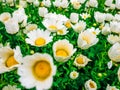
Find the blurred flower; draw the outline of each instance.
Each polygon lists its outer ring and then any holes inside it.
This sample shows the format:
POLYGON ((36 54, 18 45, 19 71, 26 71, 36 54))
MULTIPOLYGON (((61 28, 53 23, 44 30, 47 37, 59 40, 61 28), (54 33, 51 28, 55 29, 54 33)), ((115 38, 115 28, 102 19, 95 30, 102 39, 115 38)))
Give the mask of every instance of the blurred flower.
POLYGON ((61 62, 65 62, 69 60, 71 56, 75 53, 76 49, 74 49, 72 44, 70 44, 68 40, 64 39, 63 40, 59 40, 54 43, 53 45, 53 49, 54 57, 56 60, 56 61, 61 62))
POLYGON ((29 3, 33 3, 35 1, 33 0, 25 0, 29 3))
POLYGON ((113 61, 116 62, 120 62, 120 44, 118 43, 114 43, 116 44, 112 44, 114 45, 109 49, 108 54, 109 58, 113 61))
POLYGON ((67 8, 69 4, 68 0, 56 0, 53 2, 54 6, 58 7, 67 8))
POLYGON ((27 24, 27 15, 25 13, 24 7, 23 9, 22 7, 20 8, 17 10, 16 10, 12 13, 13 17, 17 22, 18 20, 18 23, 22 23, 23 26, 26 26, 27 24))
POLYGON ((78 45, 79 48, 83 49, 87 49, 92 46, 96 44, 99 40, 96 35, 92 32, 88 31, 90 30, 86 30, 80 33, 77 41, 78 45))
POLYGON ((24 33, 27 33, 34 30, 37 30, 37 26, 38 28, 37 24, 28 24, 25 28, 24 33))
POLYGON ((77 0, 70 0, 71 3, 74 9, 79 9, 81 7, 81 3, 77 0))
POLYGON ((81 54, 80 55, 76 57, 74 61, 74 65, 80 69, 81 68, 85 67, 88 63, 88 62, 92 60, 89 59, 85 56, 81 54))
POLYGON ((94 13, 94 17, 96 21, 96 22, 101 23, 103 23, 105 20, 105 14, 97 11, 97 12, 94 13))
POLYGON ((19 3, 19 7, 21 7, 26 8, 27 6, 27 1, 25 0, 20 0, 19 3))
POLYGON ((22 84, 25 88, 29 89, 35 87, 36 87, 36 90, 45 90, 43 89, 47 90, 52 86, 53 78, 53 77, 56 73, 56 66, 54 65, 52 57, 48 54, 44 54, 36 53, 32 55, 25 56, 23 59, 24 62, 23 63, 18 69, 18 74, 20 77, 19 81, 21 82, 21 86, 22 84))
POLYGON ((120 90, 115 87, 116 86, 111 86, 108 84, 106 88, 106 90, 120 90))
POLYGON ((119 82, 120 80, 120 66, 117 73, 118 77, 119 82))
POLYGON ((98 4, 97 0, 89 0, 87 3, 88 8, 89 6, 92 7, 97 7, 98 5, 98 4))
POLYGON ((120 36, 111 34, 109 35, 108 36, 107 41, 111 44, 115 44, 116 42, 120 42, 120 36))
POLYGON ((50 32, 46 30, 47 31, 45 31, 38 29, 36 30, 34 30, 30 32, 27 34, 28 38, 26 38, 26 43, 30 44, 34 46, 40 47, 44 46, 50 42, 52 41, 52 36, 50 36, 50 32))
POLYGON ((34 4, 37 8, 40 4, 39 0, 34 0, 33 4, 34 4))
POLYGON ((4 1, 8 4, 10 4, 10 6, 14 6, 14 2, 17 0, 6 0, 4 1))
POLYGON ((79 17, 78 13, 71 13, 70 16, 70 21, 73 23, 77 23, 79 19, 79 17))
POLYGON ((64 24, 67 28, 71 28, 72 26, 71 22, 70 21, 70 20, 66 21, 64 24))
POLYGON ((110 29, 112 32, 120 34, 120 22, 115 21, 111 21, 110 24, 110 29))
POLYGON ((85 84, 85 89, 88 90, 97 90, 97 86, 95 82, 94 81, 90 79, 91 80, 86 81, 85 84))
POLYGON ((43 0, 42 3, 43 5, 42 6, 50 7, 51 5, 51 1, 49 0, 43 0))
POLYGON ((38 10, 39 16, 43 17, 48 13, 48 9, 44 7, 39 7, 39 12, 38 10))
POLYGON ((108 23, 105 23, 104 27, 102 29, 102 33, 103 35, 107 35, 111 33, 110 26, 108 23))
POLYGON ((8 85, 6 86, 5 86, 1 89, 4 90, 22 90, 20 88, 16 88, 18 87, 14 85, 15 86, 8 85))
POLYGON ((72 71, 70 74, 70 78, 72 79, 76 79, 79 75, 80 74, 76 71, 72 71))
POLYGON ((120 21, 120 14, 115 14, 114 19, 114 20, 119 21, 120 21))
POLYGON ((6 32, 10 34, 14 34, 18 32, 19 30, 19 25, 17 21, 15 20, 17 19, 12 18, 10 19, 6 22, 5 21, 5 26, 6 32))
POLYGON ((108 13, 106 14, 105 15, 106 18, 105 19, 106 21, 110 21, 113 20, 114 16, 111 14, 108 13))
POLYGON ((100 32, 101 31, 97 28, 96 30, 93 26, 92 28, 86 29, 96 35, 98 35, 100 32))
POLYGON ((80 21, 74 25, 72 25, 72 27, 74 31, 79 33, 84 30, 85 30, 86 26, 86 22, 82 21, 80 21))
POLYGON ((111 6, 113 2, 113 0, 106 0, 105 3, 106 6, 111 6))
POLYGON ((11 49, 11 48, 7 46, 5 47, 0 48, 0 58, 1 56, 0 61, 0 74, 3 73, 8 72, 14 69, 19 66, 22 62, 22 55, 19 47, 18 45, 15 49, 11 49))
POLYGON ((5 13, 0 14, 0 21, 5 24, 5 22, 7 22, 10 18, 11 20, 11 14, 7 12, 3 12, 5 13))
POLYGON ((64 35, 68 33, 67 28, 65 26, 61 27, 61 28, 57 30, 57 34, 60 35, 64 35))
POLYGON ((115 0, 115 5, 117 9, 120 9, 120 0, 115 0))

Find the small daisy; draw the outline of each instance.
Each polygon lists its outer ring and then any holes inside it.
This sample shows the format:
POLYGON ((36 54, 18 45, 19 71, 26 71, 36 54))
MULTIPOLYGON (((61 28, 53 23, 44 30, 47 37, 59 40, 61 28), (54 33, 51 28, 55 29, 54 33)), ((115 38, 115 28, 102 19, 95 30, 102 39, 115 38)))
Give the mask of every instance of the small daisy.
POLYGON ((54 57, 56 60, 56 61, 61 62, 65 62, 69 60, 71 56, 75 53, 76 49, 74 49, 72 44, 71 43, 70 44, 68 40, 64 39, 63 40, 59 40, 54 43, 53 45, 53 49, 54 57))
POLYGON ((97 35, 101 32, 100 31, 98 28, 96 30, 93 26, 92 28, 86 29, 88 30, 94 34, 97 35))
POLYGON ((38 29, 33 31, 32 31, 27 34, 28 38, 26 38, 26 43, 30 44, 34 46, 40 47, 44 46, 50 42, 52 41, 52 36, 50 36, 50 32, 46 30, 47 31, 45 31, 38 29))
POLYGON ((97 23, 98 22, 99 23, 103 23, 104 22, 106 17, 105 18, 105 14, 97 11, 97 12, 94 13, 94 17, 97 23))
POLYGON ((37 8, 40 4, 39 0, 34 0, 33 4, 34 4, 37 8))
POLYGON ((74 9, 79 9, 81 7, 81 3, 77 0, 70 0, 71 3, 74 9))
POLYGON ((20 0, 19 3, 18 7, 17 5, 16 7, 20 8, 21 7, 26 8, 27 6, 27 1, 23 0, 20 0))
POLYGON ((77 23, 79 19, 79 15, 76 13, 71 13, 70 16, 70 21, 73 23, 77 23))
POLYGON ((19 66, 22 62, 22 55, 19 47, 17 45, 16 49, 11 49, 11 48, 7 46, 5 47, 0 48, 0 58, 1 56, 0 61, 0 74, 3 73, 8 72, 14 69, 19 66))
POLYGON ((88 90, 97 90, 97 85, 94 81, 90 79, 91 80, 86 81, 85 84, 85 89, 88 90))
POLYGON ((4 90, 20 90, 22 89, 18 88, 14 85, 15 86, 8 85, 6 86, 5 86, 1 89, 4 90))
POLYGON ((90 17, 90 14, 86 13, 83 13, 79 15, 85 20, 90 17))
POLYGON ((107 41, 111 44, 115 44, 116 42, 120 42, 120 36, 116 35, 114 35, 110 34, 109 36, 108 34, 107 41))
POLYGON ((71 28, 72 26, 71 22, 69 21, 71 20, 67 20, 64 24, 67 28, 71 28))
POLYGON ((44 0, 41 2, 41 6, 43 6, 50 7, 51 5, 51 1, 49 0, 44 0))
POLYGON ((4 23, 10 19, 11 18, 11 14, 7 12, 3 12, 5 13, 0 14, 0 20, 3 24, 4 23))
POLYGON ((68 33, 67 29, 64 25, 62 28, 57 30, 57 34, 60 35, 64 35, 68 33))
POLYGON ((114 44, 113 45, 109 50, 108 53, 109 58, 113 61, 116 62, 120 62, 120 43, 116 43, 114 44))
POLYGON ((52 57, 48 54, 44 54, 36 53, 32 55, 25 56, 23 59, 24 62, 23 63, 18 69, 18 75, 20 75, 20 77, 19 81, 20 81, 22 86, 23 86, 27 89, 29 89, 35 87, 36 87, 36 90, 47 90, 52 86, 53 78, 53 77, 56 73, 56 66, 54 65, 52 57))
POLYGON ((110 29, 112 32, 120 34, 120 22, 115 21, 111 21, 110 24, 110 29))
POLYGON ((70 74, 70 78, 72 79, 76 79, 79 75, 80 74, 76 71, 72 71, 70 74))
POLYGON ((102 29, 102 33, 103 35, 107 35, 111 33, 110 26, 107 22, 102 29))
POLYGON ((39 12, 38 10, 39 16, 44 17, 47 13, 48 15, 48 9, 44 7, 39 7, 39 12))
POLYGON ((92 7, 98 7, 98 3, 97 0, 89 0, 87 3, 88 8, 89 6, 92 7))
POLYGON ((85 56, 81 54, 75 58, 74 65, 80 69, 81 68, 85 67, 88 63, 88 62, 92 60, 89 59, 85 56))

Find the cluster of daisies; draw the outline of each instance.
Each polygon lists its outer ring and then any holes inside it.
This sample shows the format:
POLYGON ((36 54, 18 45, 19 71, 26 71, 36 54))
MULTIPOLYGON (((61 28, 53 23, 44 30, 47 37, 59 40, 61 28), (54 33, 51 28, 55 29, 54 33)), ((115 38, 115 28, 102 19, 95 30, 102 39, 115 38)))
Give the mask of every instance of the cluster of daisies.
MULTIPOLYGON (((20 76, 19 81, 21 85, 27 89, 36 88, 36 90, 40 90, 49 89, 51 88, 54 81, 53 77, 56 75, 57 71, 57 64, 56 66, 54 62, 61 63, 67 63, 77 51, 78 49, 81 50, 85 50, 90 48, 95 45, 99 42, 99 37, 97 36, 102 35, 107 38, 108 43, 112 45, 108 51, 108 56, 110 60, 108 63, 108 69, 112 69, 113 63, 119 63, 120 61, 120 12, 118 12, 120 10, 120 0, 115 0, 114 4, 112 0, 107 0, 104 2, 105 8, 105 12, 95 11, 93 20, 94 19, 96 23, 93 23, 93 27, 89 27, 85 21, 92 17, 90 13, 86 12, 89 12, 89 8, 98 8, 99 4, 97 0, 57 0, 52 1, 50 0, 41 0, 43 1, 35 0, 19 0, 19 5, 16 5, 16 0, 2 0, 2 4, 7 4, 11 7, 17 7, 17 10, 13 11, 12 13, 6 12, 1 13, 0 16, 0 20, 4 25, 6 31, 8 35, 13 35, 13 36, 22 31, 23 34, 25 38, 24 37, 24 42, 30 46, 31 47, 41 48, 48 45, 52 43, 52 56, 50 53, 36 52, 32 51, 32 55, 28 55, 24 56, 21 52, 21 48, 17 45, 16 48, 12 48, 9 44, 5 46, 1 43, 0 52, 0 74, 6 73, 16 69, 17 67, 17 75, 19 75, 20 76), (34 23, 28 22, 29 17, 26 13, 25 9, 31 4, 38 8, 38 12, 37 12, 40 18, 42 18, 40 22, 41 22, 44 27, 45 28, 38 28, 41 27, 34 23), (68 16, 60 13, 58 14, 54 12, 50 12, 50 7, 53 6, 59 9, 67 10, 68 9, 70 5, 74 10, 78 10, 83 6, 81 5, 85 5, 85 9, 86 13, 81 13, 75 12, 70 12, 68 16), (70 30, 73 30, 77 35, 76 39, 72 39, 76 41, 76 47, 75 45, 71 43, 71 41, 65 38, 54 41, 52 40, 57 36, 59 36, 64 37, 69 34, 70 30), (108 12, 108 11, 116 9, 117 11, 114 15, 108 12)), ((79 70, 84 67, 89 63, 93 61, 89 58, 81 53, 74 57, 73 65, 78 69, 71 72, 69 74, 70 79, 74 80, 78 78, 80 73, 76 70, 79 70)), ((88 79, 84 84, 84 86, 85 90, 97 90, 97 84, 94 80, 90 79, 88 79)), ((3 90, 20 90, 20 88, 15 87, 17 86, 12 86, 8 85, 8 86, 3 87, 3 90)), ((109 83, 106 87, 106 90, 120 90, 114 86, 110 86, 109 83)), ((120 68, 119 68, 117 73, 118 77, 118 83, 120 80, 120 68)))

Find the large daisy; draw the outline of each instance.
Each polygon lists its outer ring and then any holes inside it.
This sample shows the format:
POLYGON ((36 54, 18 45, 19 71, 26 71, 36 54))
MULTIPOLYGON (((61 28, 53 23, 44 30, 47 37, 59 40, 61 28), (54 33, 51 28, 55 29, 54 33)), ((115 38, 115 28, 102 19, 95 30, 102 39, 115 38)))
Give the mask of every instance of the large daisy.
POLYGON ((21 65, 18 69, 18 74, 20 75, 20 79, 19 80, 23 86, 24 86, 28 89, 35 87, 36 87, 36 90, 41 90, 45 89, 45 90, 50 88, 52 86, 53 78, 53 77, 56 73, 56 67, 53 63, 53 61, 52 57, 48 54, 44 54, 36 53, 36 54, 29 56, 24 57, 23 60, 23 62, 24 60, 23 65, 21 65))
POLYGON ((22 55, 19 47, 17 45, 16 49, 11 49, 11 48, 7 46, 5 47, 0 48, 0 58, 1 56, 0 61, 0 74, 6 72, 8 72, 14 69, 19 66, 22 62, 22 55))
POLYGON ((63 40, 59 40, 54 43, 53 46, 54 58, 55 56, 56 61, 61 62, 65 62, 69 59, 70 59, 71 56, 75 53, 76 49, 74 49, 72 44, 71 43, 70 44, 68 40, 64 39, 63 40))
POLYGON ((52 41, 52 36, 50 36, 50 32, 46 30, 47 31, 45 31, 38 29, 33 31, 32 31, 27 34, 28 38, 26 38, 26 42, 29 44, 33 45, 34 46, 41 47, 46 45, 47 44, 52 41))

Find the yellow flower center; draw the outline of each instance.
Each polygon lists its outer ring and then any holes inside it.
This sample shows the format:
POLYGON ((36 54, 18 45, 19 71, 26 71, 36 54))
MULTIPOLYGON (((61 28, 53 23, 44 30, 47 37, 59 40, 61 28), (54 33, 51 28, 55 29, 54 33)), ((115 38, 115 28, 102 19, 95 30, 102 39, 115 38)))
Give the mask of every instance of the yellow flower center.
POLYGON ((56 51, 56 55, 58 56, 67 57, 68 56, 68 52, 63 49, 60 49, 56 51))
POLYGON ((57 27, 54 25, 50 25, 49 28, 53 30, 57 30, 57 27))
POLYGON ((95 86, 93 82, 90 82, 89 84, 91 88, 95 88, 95 86))
POLYGON ((10 18, 7 16, 3 18, 3 20, 4 22, 8 20, 10 18))
POLYGON ((85 36, 84 36, 81 38, 87 42, 87 44, 91 44, 89 43, 91 42, 89 37, 85 36))
POLYGON ((75 73, 73 73, 73 76, 76 77, 78 75, 75 73))
POLYGON ((44 80, 50 76, 51 72, 51 68, 50 63, 44 60, 42 60, 37 62, 36 62, 33 67, 33 73, 38 80, 44 80))
POLYGON ((39 37, 39 39, 38 37, 35 41, 35 45, 41 46, 45 44, 46 42, 44 38, 39 37))
POLYGON ((64 33, 63 30, 58 30, 58 32, 57 30, 58 34, 63 34, 64 33))
POLYGON ((84 64, 84 59, 82 57, 78 57, 80 58, 77 58, 76 62, 79 64, 84 64))
POLYGON ((67 28, 71 28, 71 24, 70 21, 67 21, 65 24, 65 25, 67 28))
POLYGON ((6 61, 6 66, 9 67, 13 66, 19 63, 15 60, 14 56, 10 56, 6 61))

